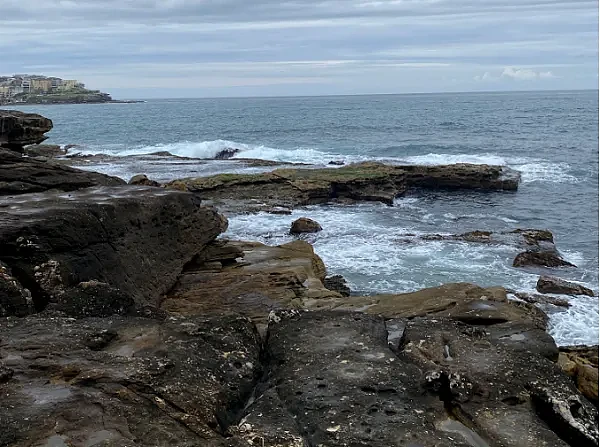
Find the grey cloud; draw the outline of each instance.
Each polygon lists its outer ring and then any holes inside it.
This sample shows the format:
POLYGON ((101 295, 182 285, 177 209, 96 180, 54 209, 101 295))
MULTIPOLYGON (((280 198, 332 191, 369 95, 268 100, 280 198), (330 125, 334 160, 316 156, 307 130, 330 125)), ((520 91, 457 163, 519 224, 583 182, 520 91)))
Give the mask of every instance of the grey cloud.
POLYGON ((173 90, 178 85, 199 86, 193 93, 203 95, 206 87, 227 94, 227 88, 246 88, 264 92, 272 85, 276 92, 284 85, 292 86, 291 91, 370 92, 374 87, 383 91, 427 91, 480 89, 492 77, 497 88, 513 88, 516 80, 531 77, 530 69, 536 74, 535 79, 549 88, 597 87, 597 3, 588 1, 528 0, 405 0, 371 1, 367 0, 295 1, 255 0, 1 0, 3 13, 0 19, 0 53, 6 57, 0 62, 1 72, 23 72, 28 67, 46 67, 47 74, 80 78, 96 88, 153 89, 173 90), (516 67, 513 73, 500 76, 506 67, 516 67))

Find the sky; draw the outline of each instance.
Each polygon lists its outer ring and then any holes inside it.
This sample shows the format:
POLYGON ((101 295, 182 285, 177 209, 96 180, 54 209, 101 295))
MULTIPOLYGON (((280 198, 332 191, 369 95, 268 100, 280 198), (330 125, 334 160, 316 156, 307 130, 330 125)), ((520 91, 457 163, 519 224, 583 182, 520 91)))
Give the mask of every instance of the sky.
POLYGON ((310 95, 574 89, 598 89, 598 1, 553 0, 219 0, 0 0, 0 74, 32 73, 76 79, 119 98, 310 95))

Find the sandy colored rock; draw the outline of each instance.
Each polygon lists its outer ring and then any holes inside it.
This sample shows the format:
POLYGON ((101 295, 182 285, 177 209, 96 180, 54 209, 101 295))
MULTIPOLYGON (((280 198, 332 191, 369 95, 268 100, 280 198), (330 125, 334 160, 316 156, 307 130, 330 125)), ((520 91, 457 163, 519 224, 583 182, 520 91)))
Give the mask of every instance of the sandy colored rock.
POLYGON ((598 350, 598 344, 591 346, 564 346, 560 348, 558 364, 564 372, 573 378, 580 392, 593 403, 597 408, 599 403, 598 386, 599 381, 598 350))
POLYGON ((300 240, 273 247, 254 242, 226 241, 218 240, 211 244, 191 263, 187 265, 174 288, 169 292, 162 304, 162 308, 168 311, 181 314, 215 314, 240 313, 248 316, 261 323, 266 323, 270 311, 285 308, 318 308, 329 305, 331 299, 341 299, 341 295, 326 288, 323 284, 326 273, 325 265, 309 243, 300 240))
POLYGON ((134 176, 129 180, 128 184, 132 185, 136 185, 151 186, 158 187, 162 185, 158 182, 150 179, 144 174, 139 174, 134 176))

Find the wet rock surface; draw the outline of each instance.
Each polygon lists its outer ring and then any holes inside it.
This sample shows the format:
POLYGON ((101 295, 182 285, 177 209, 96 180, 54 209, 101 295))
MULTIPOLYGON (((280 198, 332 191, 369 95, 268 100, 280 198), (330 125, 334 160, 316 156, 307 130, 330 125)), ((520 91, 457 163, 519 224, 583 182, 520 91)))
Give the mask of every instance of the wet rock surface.
POLYGON ((26 146, 23 151, 27 156, 34 157, 44 157, 51 158, 66 155, 68 150, 58 145, 44 144, 37 144, 35 145, 26 146))
MULTIPOLYGON (((212 209, 201 206, 198 199, 190 194, 153 188, 132 187, 94 188, 68 193, 46 193, 34 195, 21 195, 17 198, 0 199, 0 260, 12 269, 12 273, 32 294, 36 309, 42 309, 47 303, 88 302, 85 307, 90 309, 90 294, 79 288, 81 282, 98 281, 118 290, 138 305, 148 304, 157 306, 159 297, 174 284, 182 267, 227 227, 226 220, 212 209)), ((114 295, 104 293, 96 295, 106 300, 100 307, 110 308, 115 306, 114 295)))
POLYGON ((96 186, 116 186, 126 184, 122 179, 98 173, 79 170, 63 165, 25 157, 18 153, 0 149, 0 196, 41 192, 49 190, 69 191, 96 186))
POLYGON ((584 295, 592 297, 595 295, 593 291, 581 285, 558 278, 549 276, 541 276, 536 285, 536 289, 541 293, 551 293, 571 295, 584 295))
POLYGON ((321 225, 317 222, 309 218, 302 217, 292 222, 290 230, 290 234, 315 233, 321 231, 322 229, 321 225))
POLYGON ((53 125, 51 120, 38 114, 27 113, 11 110, 0 110, 0 147, 18 151, 22 151, 23 146, 40 143, 48 138, 44 134, 52 129, 53 125))

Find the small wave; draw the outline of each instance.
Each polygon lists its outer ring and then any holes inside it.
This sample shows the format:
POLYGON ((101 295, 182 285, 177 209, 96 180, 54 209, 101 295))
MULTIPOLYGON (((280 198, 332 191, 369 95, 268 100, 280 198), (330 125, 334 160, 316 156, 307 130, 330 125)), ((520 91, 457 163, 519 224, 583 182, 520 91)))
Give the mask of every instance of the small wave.
POLYGON ((483 164, 496 165, 501 165, 503 166, 508 164, 504 158, 493 154, 486 153, 477 155, 473 154, 454 154, 432 153, 428 153, 430 154, 406 157, 403 159, 411 164, 434 165, 439 165, 459 163, 483 164))
POLYGON ((579 178, 569 174, 570 165, 566 163, 558 163, 554 164, 545 162, 538 162, 511 166, 515 169, 521 172, 521 181, 524 183, 529 183, 538 181, 542 182, 563 183, 579 183, 579 178))
POLYGON ((442 216, 450 221, 455 221, 465 219, 493 219, 500 220, 506 223, 518 223, 518 221, 507 217, 496 215, 490 214, 486 214, 478 213, 474 214, 456 215, 452 213, 446 213, 442 216))

